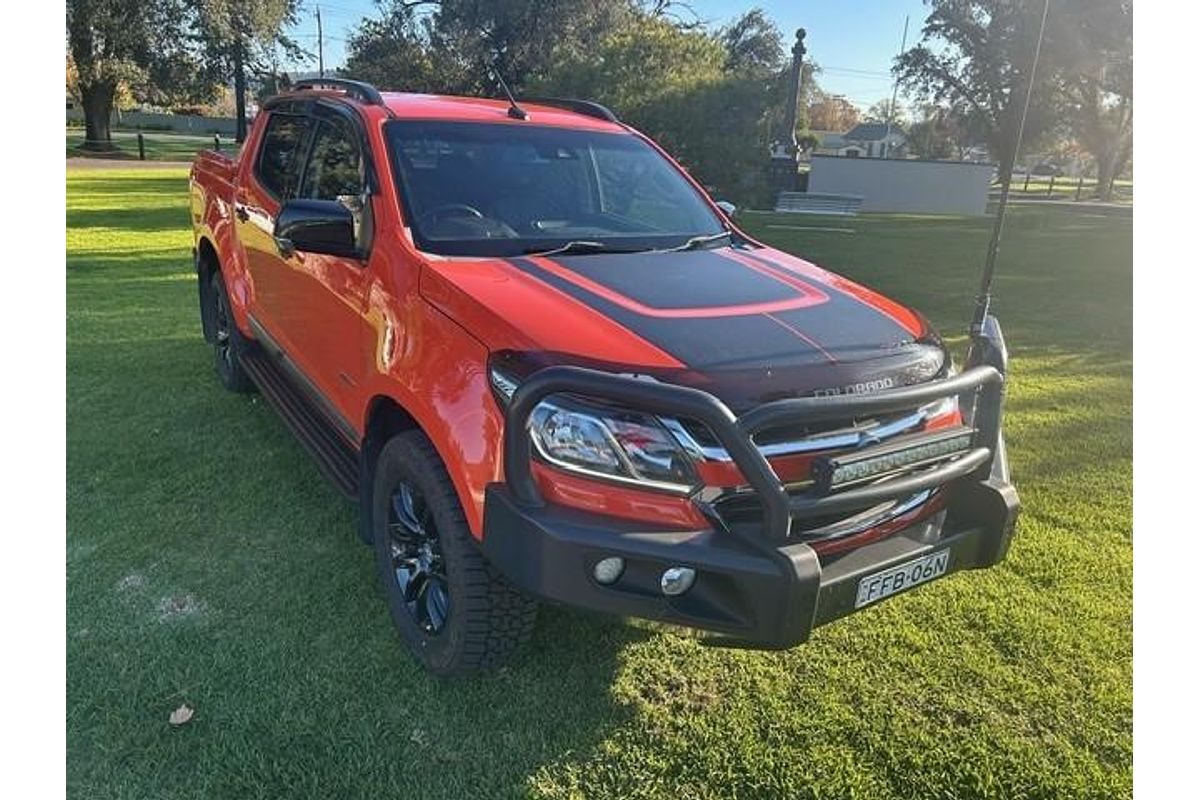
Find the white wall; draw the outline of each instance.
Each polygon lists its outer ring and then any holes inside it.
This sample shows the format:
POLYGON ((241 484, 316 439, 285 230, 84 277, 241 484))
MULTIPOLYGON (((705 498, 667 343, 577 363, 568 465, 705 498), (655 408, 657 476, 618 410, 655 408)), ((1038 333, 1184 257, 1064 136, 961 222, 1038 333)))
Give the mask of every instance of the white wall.
POLYGON ((985 214, 993 165, 964 162, 841 157, 813 155, 807 190, 816 193, 859 195, 863 197, 862 211, 929 213, 981 216, 985 214))

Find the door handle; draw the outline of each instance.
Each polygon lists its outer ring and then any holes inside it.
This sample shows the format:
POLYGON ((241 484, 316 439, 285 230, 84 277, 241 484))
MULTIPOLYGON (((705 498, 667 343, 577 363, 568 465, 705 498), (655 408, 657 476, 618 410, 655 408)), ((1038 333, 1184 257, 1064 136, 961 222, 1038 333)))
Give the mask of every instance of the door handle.
POLYGON ((239 220, 246 222, 249 220, 250 215, 247 207, 243 204, 239 203, 235 203, 234 208, 235 213, 239 220))

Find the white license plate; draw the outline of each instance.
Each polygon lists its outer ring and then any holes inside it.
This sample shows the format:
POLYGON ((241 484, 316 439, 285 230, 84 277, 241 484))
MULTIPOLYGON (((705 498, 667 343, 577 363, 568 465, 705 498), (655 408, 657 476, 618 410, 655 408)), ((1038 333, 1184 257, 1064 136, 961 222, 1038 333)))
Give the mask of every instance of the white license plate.
POLYGON ((928 582, 944 574, 947 569, 949 558, 949 550, 942 550, 865 577, 859 582, 855 608, 859 608, 920 584, 928 582))

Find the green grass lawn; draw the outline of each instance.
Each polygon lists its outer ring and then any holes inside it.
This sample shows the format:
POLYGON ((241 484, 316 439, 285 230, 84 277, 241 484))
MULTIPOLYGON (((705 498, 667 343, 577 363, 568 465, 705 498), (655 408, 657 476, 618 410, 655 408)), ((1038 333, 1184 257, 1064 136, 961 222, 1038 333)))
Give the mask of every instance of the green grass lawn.
MULTIPOLYGON (((146 161, 191 161, 199 150, 215 148, 213 135, 192 135, 152 131, 143 131, 146 161)), ((127 160, 138 160, 137 132, 127 131, 112 131, 113 143, 117 152, 102 154, 102 157, 119 158, 127 160)), ((66 156, 96 157, 96 153, 80 149, 85 137, 83 130, 68 128, 66 132, 66 156)), ((238 146, 231 136, 221 136, 221 147, 223 151, 236 152, 238 146)))
MULTIPOLYGON (((368 550, 356 541, 354 516, 261 399, 221 391, 199 333, 183 170, 67 173, 67 512, 67 770, 70 795, 82 798, 542 797, 547 798, 805 798, 1128 797, 1132 781, 1131 308, 1131 221, 1039 208, 1014 209, 1002 250, 996 305, 1013 353, 1007 441, 1025 508, 1009 560, 991 571, 956 575, 819 630, 808 645, 781 654, 708 649, 689 635, 644 624, 546 608, 534 639, 515 662, 491 677, 449 684, 427 677, 406 657, 387 617, 368 550), (191 723, 172 729, 166 718, 183 701, 196 710, 191 723)), ((850 221, 749 214, 744 224, 766 240, 853 276, 922 309, 960 345, 988 230, 987 220, 867 215, 850 221)))

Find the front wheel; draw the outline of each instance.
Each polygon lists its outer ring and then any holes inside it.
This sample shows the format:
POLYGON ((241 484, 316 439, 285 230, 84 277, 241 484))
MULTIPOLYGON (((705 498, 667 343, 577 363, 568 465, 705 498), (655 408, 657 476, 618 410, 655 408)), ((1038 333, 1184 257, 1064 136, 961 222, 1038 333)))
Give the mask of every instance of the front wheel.
POLYGON ((471 534, 448 473, 428 438, 419 431, 410 431, 394 437, 382 448, 375 471, 372 492, 372 516, 376 562, 392 619, 407 646, 424 667, 436 675, 449 676, 486 670, 499 665, 530 636, 536 617, 536 603, 509 585, 484 559, 471 534))

